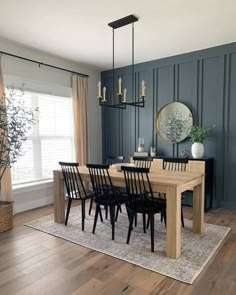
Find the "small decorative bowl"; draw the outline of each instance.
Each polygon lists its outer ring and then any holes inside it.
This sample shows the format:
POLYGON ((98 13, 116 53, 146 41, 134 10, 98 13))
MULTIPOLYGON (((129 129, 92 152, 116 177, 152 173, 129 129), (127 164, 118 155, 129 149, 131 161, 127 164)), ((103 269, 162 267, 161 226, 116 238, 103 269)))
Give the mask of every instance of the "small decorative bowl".
POLYGON ((182 150, 180 154, 181 157, 184 158, 189 158, 190 156, 190 151, 188 150, 182 150))

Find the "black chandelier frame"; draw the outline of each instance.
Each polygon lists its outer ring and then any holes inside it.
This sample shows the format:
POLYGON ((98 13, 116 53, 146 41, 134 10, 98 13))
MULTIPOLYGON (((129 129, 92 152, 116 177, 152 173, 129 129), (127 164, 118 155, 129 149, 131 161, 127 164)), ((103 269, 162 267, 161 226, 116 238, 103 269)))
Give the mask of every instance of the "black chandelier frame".
POLYGON ((127 105, 136 107, 140 107, 144 108, 145 106, 145 96, 140 96, 140 99, 137 100, 133 98, 135 93, 134 88, 134 80, 135 76, 134 69, 134 23, 138 21, 137 17, 133 15, 130 15, 123 18, 117 20, 108 24, 112 29, 113 34, 112 41, 112 54, 113 52, 112 61, 112 104, 107 102, 102 96, 98 97, 99 99, 99 105, 103 107, 108 107, 112 108, 125 109, 127 105), (131 91, 132 98, 131 102, 126 101, 122 100, 122 93, 117 94, 119 102, 118 103, 114 103, 115 84, 114 78, 115 80, 115 47, 114 49, 115 41, 115 29, 125 26, 130 24, 132 24, 132 63, 131 67, 132 75, 132 93, 131 91))

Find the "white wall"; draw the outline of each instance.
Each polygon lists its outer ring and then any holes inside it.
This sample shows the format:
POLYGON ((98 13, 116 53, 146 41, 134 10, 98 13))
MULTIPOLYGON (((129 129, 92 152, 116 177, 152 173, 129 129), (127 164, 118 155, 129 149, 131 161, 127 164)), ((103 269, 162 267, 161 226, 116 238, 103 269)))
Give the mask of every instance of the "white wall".
MULTIPOLYGON (((89 131, 89 140, 90 162, 101 162, 102 156, 102 143, 101 120, 101 109, 96 98, 97 94, 97 83, 100 79, 100 71, 84 65, 75 63, 71 61, 54 56, 47 53, 29 48, 2 38, 0 36, 0 51, 2 51, 32 59, 78 72, 89 75, 88 86, 88 109, 89 131)), ((3 69, 6 81, 13 80, 15 76, 19 80, 31 81, 32 86, 36 82, 40 84, 48 89, 56 89, 58 86, 59 91, 65 90, 67 93, 71 88, 71 74, 69 73, 42 66, 40 67, 36 64, 18 59, 16 58, 3 55, 2 59, 3 65, 3 69)), ((27 188, 23 191, 19 189, 15 190, 14 194, 15 202, 15 211, 18 212, 45 205, 52 202, 52 184, 47 184, 46 189, 44 184, 42 190, 39 186, 35 191, 35 188, 27 188)))

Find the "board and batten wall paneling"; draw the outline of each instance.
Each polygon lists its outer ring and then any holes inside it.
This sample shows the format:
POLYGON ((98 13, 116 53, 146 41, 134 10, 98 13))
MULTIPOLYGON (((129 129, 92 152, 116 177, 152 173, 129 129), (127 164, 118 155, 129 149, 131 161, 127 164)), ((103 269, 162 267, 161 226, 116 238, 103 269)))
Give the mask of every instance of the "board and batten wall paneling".
POLYGON ((202 60, 202 80, 200 92, 200 109, 201 119, 198 123, 202 126, 208 126, 212 127, 212 134, 209 138, 204 144, 205 154, 206 157, 212 157, 215 159, 214 174, 214 194, 216 198, 221 198, 223 193, 222 189, 221 178, 216 182, 216 174, 221 172, 219 171, 221 158, 220 157, 222 149, 222 134, 223 118, 222 109, 220 101, 221 99, 219 93, 221 93, 221 89, 219 88, 223 86, 219 83, 219 79, 222 79, 221 72, 220 63, 220 59, 217 55, 212 57, 209 57, 202 60))
MULTIPOLYGON (((146 85, 146 105, 144 109, 129 107, 125 110, 116 112, 105 109, 102 114, 103 120, 107 122, 103 128, 103 161, 108 155, 122 153, 127 157, 132 155, 137 148, 138 137, 145 137, 145 150, 149 151, 150 145, 154 144, 157 148, 157 154, 161 156, 179 156, 182 150, 191 149, 191 143, 189 139, 177 144, 168 144, 156 134, 154 124, 156 113, 165 105, 174 101, 182 102, 190 108, 193 114, 194 124, 212 128, 212 135, 205 143, 205 156, 214 158, 214 207, 236 208, 236 200, 235 196, 236 186, 234 179, 236 164, 236 83, 236 42, 216 47, 157 60, 145 62, 135 65, 135 98, 139 96, 141 82, 144 78, 146 85)), ((116 80, 119 74, 130 93, 131 66, 115 69, 116 80)), ((112 77, 112 71, 104 71, 102 75, 102 81, 108 83, 112 77)))
POLYGON ((236 155, 235 157, 236 149, 236 82, 235 84, 236 78, 236 51, 227 56, 226 63, 227 76, 228 80, 226 85, 227 89, 225 100, 226 100, 225 111, 225 128, 226 132, 225 139, 225 168, 224 173, 224 201, 230 208, 234 207, 235 200, 236 198, 235 194, 236 190, 235 178, 236 168, 236 155))
MULTIPOLYGON (((180 63, 178 65, 178 80, 177 89, 178 93, 177 94, 177 101, 179 101, 185 104, 192 112, 194 124, 198 124, 197 111, 197 99, 198 101, 197 92, 198 94, 197 89, 198 86, 197 81, 198 68, 198 63, 194 61, 190 61, 186 62, 180 63)), ((185 140, 177 145, 177 156, 183 150, 189 150, 189 141, 185 140)))
MULTIPOLYGON (((166 66, 157 68, 158 72, 157 78, 155 82, 158 85, 157 90, 157 95, 158 99, 157 104, 157 112, 166 104, 170 103, 174 101, 174 66, 172 65, 168 65, 166 66)), ((158 155, 162 156, 165 155, 169 156, 173 156, 174 149, 174 145, 167 144, 167 143, 158 136, 156 134, 156 143, 157 151, 158 155)))
MULTIPOLYGON (((153 107, 154 109, 153 102, 154 99, 153 94, 153 79, 149 78, 152 77, 153 73, 153 69, 147 69, 149 70, 138 71, 137 76, 136 99, 138 99, 140 95, 141 89, 141 83, 143 79, 145 82, 146 90, 146 95, 145 108, 137 108, 131 107, 135 109, 137 116, 137 123, 138 129, 137 134, 137 138, 144 138, 145 142, 145 150, 149 150, 149 147, 154 144, 153 139, 153 126, 154 128, 153 119, 153 107)), ((137 146, 138 142, 137 141, 134 147, 135 148, 137 146)))

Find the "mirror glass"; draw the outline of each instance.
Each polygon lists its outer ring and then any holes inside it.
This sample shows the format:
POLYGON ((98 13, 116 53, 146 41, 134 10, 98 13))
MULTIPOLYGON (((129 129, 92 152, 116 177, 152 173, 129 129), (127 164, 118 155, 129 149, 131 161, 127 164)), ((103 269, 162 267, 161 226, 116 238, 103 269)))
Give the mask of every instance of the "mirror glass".
POLYGON ((169 143, 177 143, 182 141, 189 135, 190 129, 193 124, 193 118, 191 110, 187 106, 182 103, 178 102, 174 102, 163 106, 157 114, 155 122, 155 127, 159 136, 164 140, 169 143))

